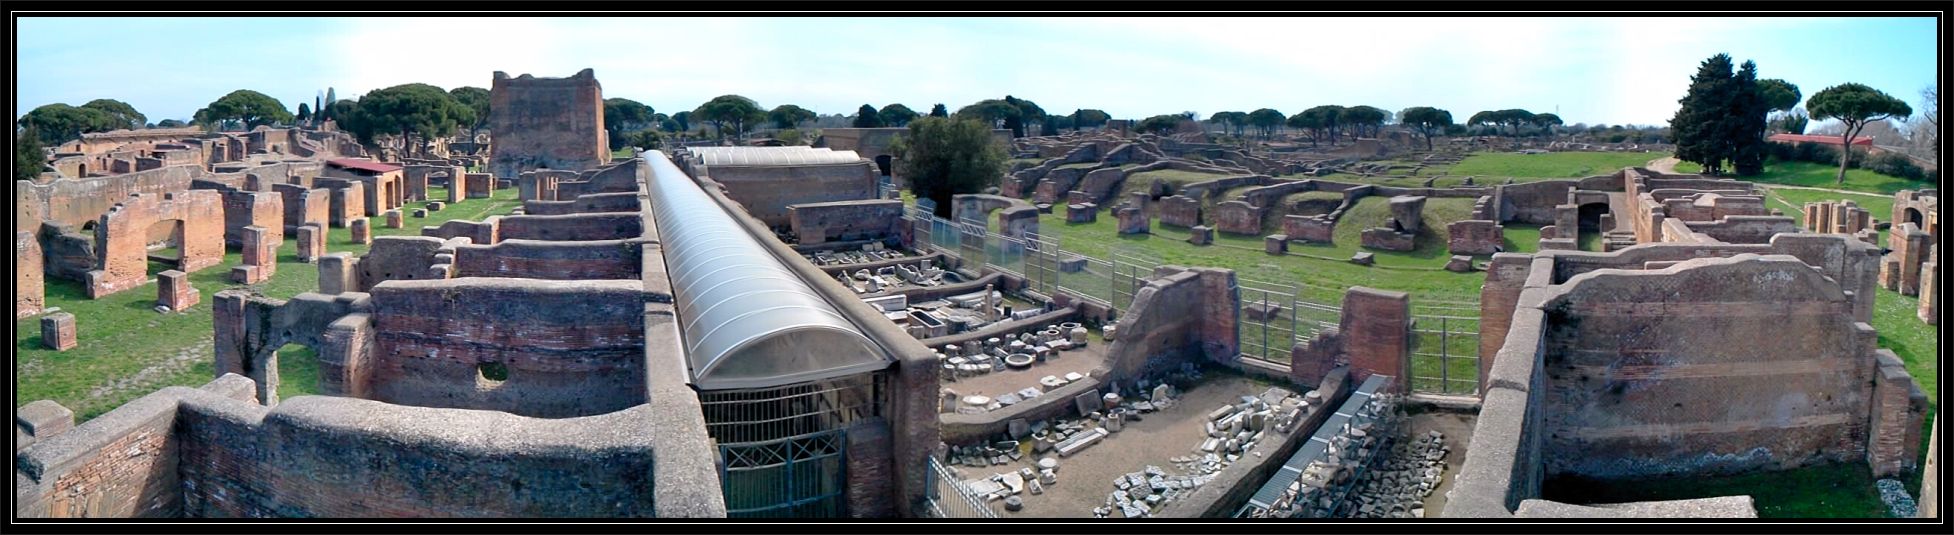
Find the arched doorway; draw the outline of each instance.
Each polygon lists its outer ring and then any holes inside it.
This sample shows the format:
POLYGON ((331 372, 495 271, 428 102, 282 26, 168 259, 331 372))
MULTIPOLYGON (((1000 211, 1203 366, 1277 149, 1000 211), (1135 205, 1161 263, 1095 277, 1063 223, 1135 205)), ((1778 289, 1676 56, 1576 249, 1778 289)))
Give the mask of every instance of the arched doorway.
POLYGON ((880 155, 875 157, 875 162, 881 175, 886 177, 892 175, 892 156, 888 155, 880 155))
POLYGON ((1913 223, 1918 228, 1925 229, 1924 214, 1918 209, 1909 207, 1905 209, 1905 222, 1913 223))

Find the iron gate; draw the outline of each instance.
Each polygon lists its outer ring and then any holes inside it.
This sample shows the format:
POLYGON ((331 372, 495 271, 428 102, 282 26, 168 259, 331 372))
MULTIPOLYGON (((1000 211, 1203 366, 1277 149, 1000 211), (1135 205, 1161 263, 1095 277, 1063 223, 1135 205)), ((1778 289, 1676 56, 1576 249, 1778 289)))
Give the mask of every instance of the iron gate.
POLYGON ((1145 286, 1160 262, 1119 251, 1113 251, 1111 260, 1112 274, 1110 284, 1113 309, 1123 313, 1129 310, 1140 288, 1145 286))
POLYGON ((1291 349, 1299 331, 1297 288, 1292 286, 1244 280, 1238 282, 1239 307, 1238 336, 1241 356, 1282 364, 1289 363, 1291 349))
POLYGON ((729 518, 830 518, 843 516, 845 512, 843 493, 846 487, 845 431, 839 429, 765 442, 721 445, 719 469, 729 518))
POLYGON ((989 506, 987 499, 972 492, 959 481, 942 465, 936 457, 932 456, 927 461, 930 469, 926 473, 930 512, 939 518, 997 518, 996 512, 989 506))
POLYGON ((1444 394, 1477 395, 1479 386, 1478 341, 1479 317, 1440 315, 1416 315, 1414 319, 1414 344, 1410 370, 1410 385, 1411 391, 1444 394))

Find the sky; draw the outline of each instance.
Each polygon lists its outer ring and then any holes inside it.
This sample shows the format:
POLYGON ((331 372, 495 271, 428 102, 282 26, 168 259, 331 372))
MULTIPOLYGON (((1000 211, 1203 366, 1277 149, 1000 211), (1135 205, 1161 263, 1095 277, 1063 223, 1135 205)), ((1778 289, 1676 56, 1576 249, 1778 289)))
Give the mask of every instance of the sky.
POLYGON ((341 100, 400 83, 488 87, 495 71, 559 78, 592 67, 607 98, 630 98, 666 113, 688 110, 720 94, 741 94, 767 107, 792 103, 822 114, 851 114, 862 104, 902 103, 922 113, 937 102, 952 109, 1008 94, 1033 101, 1052 114, 1092 107, 1129 120, 1176 112, 1250 111, 1268 106, 1290 115, 1321 104, 1368 105, 1393 111, 1414 106, 1446 108, 1460 123, 1476 111, 1511 108, 1558 113, 1567 124, 1666 124, 1701 60, 1720 52, 1757 62, 1761 78, 1786 78, 1808 96, 1840 82, 1861 82, 1919 106, 1920 90, 1938 81, 1939 52, 1934 18, 1487 18, 748 18, 172 18, 25 18, 17 19, 15 116, 50 102, 78 105, 99 97, 127 101, 154 121, 189 118, 195 110, 238 88, 271 94, 293 109, 333 86, 341 100))

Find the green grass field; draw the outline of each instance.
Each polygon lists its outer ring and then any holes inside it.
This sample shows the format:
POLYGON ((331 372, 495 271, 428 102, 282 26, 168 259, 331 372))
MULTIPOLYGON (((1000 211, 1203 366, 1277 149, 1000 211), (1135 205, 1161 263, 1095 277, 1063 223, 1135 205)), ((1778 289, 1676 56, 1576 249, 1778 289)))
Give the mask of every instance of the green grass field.
MULTIPOLYGON (((42 346, 38 316, 17 321, 16 406, 40 399, 51 399, 76 412, 78 421, 90 419, 135 398, 166 386, 201 386, 214 376, 213 328, 210 304, 218 291, 241 286, 228 281, 229 268, 242 262, 241 252, 228 251, 222 264, 188 274, 192 285, 201 292, 200 302, 183 313, 155 313, 156 288, 153 283, 91 301, 80 282, 51 278, 46 279, 46 305, 76 315, 78 348, 57 353, 42 346)), ((374 236, 419 235, 420 227, 457 219, 477 220, 489 215, 506 214, 519 205, 514 187, 495 191, 491 199, 472 199, 451 205, 425 219, 408 218, 406 229, 385 228, 383 217, 370 218, 374 236)), ((286 298, 317 289, 317 265, 297 262, 295 241, 289 239, 278 249, 279 265, 272 279, 256 286, 261 293, 274 298, 286 298)), ((280 351, 281 398, 316 392, 316 362, 310 352, 294 345, 280 351)), ((328 251, 364 254, 368 246, 350 243, 350 230, 331 227, 326 240, 328 251)), ((445 198, 446 188, 430 187, 430 198, 445 198)), ((425 202, 408 202, 402 209, 408 212, 424 206, 425 202)))
POLYGON ((1478 176, 1477 182, 1485 184, 1489 178, 1500 179, 1511 177, 1518 179, 1575 178, 1613 173, 1625 167, 1642 166, 1651 160, 1666 157, 1666 153, 1592 152, 1556 152, 1541 154, 1498 153, 1476 153, 1466 158, 1446 171, 1447 175, 1478 176))
MULTIPOLYGON (((1836 164, 1821 164, 1809 162, 1786 162, 1771 160, 1766 162, 1764 171, 1760 175, 1748 177, 1730 176, 1732 178, 1766 184, 1797 186, 1844 190, 1889 195, 1907 189, 1933 188, 1933 183, 1885 175, 1863 169, 1849 169, 1846 174, 1846 181, 1842 186, 1836 181, 1838 168, 1836 164)), ((1675 169, 1680 173, 1701 173, 1701 166, 1690 162, 1680 162, 1675 169)))
POLYGON ((1749 495, 1754 499, 1760 518, 1883 518, 1888 515, 1874 488, 1870 470, 1862 462, 1719 477, 1699 477, 1628 481, 1602 481, 1568 478, 1549 479, 1543 486, 1543 496, 1549 499, 1574 503, 1613 503, 1704 498, 1733 495, 1749 495))

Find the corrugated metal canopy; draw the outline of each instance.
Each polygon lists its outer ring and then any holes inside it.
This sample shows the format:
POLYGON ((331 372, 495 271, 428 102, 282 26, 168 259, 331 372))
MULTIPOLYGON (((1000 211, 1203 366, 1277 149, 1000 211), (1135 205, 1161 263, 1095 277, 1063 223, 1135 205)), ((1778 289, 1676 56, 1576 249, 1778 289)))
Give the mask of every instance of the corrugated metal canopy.
POLYGON ((784 147, 692 147, 686 148, 701 164, 709 166, 768 166, 842 164, 859 162, 862 158, 854 151, 836 151, 826 148, 814 148, 802 146, 784 147))
POLYGON ((892 359, 744 229, 660 151, 647 151, 643 156, 651 166, 650 195, 693 383, 702 390, 762 388, 863 373, 887 367, 892 359))

